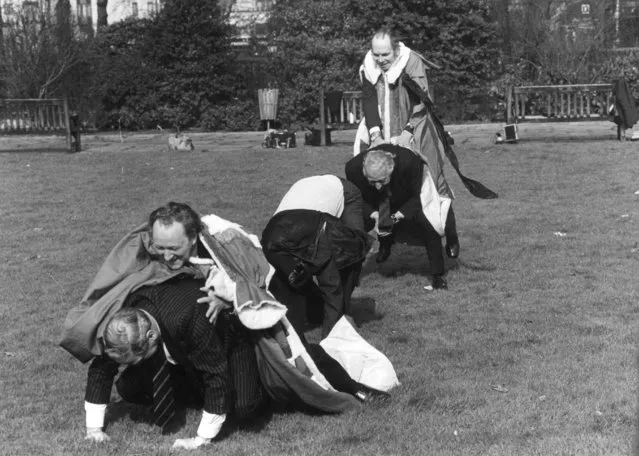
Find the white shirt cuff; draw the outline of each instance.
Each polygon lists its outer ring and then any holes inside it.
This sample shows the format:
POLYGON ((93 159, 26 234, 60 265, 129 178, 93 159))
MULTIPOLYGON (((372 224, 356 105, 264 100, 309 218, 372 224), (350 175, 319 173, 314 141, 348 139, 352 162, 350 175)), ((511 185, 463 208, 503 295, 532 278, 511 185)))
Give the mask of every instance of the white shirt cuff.
POLYGON ((203 411, 201 421, 197 431, 197 436, 207 439, 211 439, 215 437, 219 432, 226 418, 226 414, 219 415, 208 413, 205 411, 203 411))
POLYGON ((85 401, 84 406, 86 414, 86 428, 103 428, 107 405, 108 404, 96 404, 85 401))
POLYGON ((379 133, 381 133, 381 131, 380 127, 376 126, 375 126, 369 129, 369 135, 371 135, 376 132, 379 133))

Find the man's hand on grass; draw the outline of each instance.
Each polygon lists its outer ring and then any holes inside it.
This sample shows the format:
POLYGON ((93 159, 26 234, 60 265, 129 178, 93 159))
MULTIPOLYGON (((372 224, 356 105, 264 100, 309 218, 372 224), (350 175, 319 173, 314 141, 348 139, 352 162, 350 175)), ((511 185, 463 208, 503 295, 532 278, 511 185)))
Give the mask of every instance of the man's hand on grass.
POLYGON ((87 435, 85 436, 85 440, 88 440, 101 443, 101 442, 105 442, 110 440, 110 437, 104 432, 99 428, 87 428, 87 435))
POLYGON ((206 445, 210 443, 211 439, 204 438, 199 436, 195 436, 197 437, 182 439, 177 439, 172 446, 172 449, 181 449, 192 450, 200 447, 201 446, 206 445))

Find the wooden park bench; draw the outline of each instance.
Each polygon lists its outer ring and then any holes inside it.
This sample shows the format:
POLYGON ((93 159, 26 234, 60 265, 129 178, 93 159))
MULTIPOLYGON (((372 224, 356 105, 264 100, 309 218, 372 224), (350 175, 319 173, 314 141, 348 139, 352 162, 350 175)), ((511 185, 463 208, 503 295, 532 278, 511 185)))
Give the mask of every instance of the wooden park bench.
MULTIPOLYGON (((602 83, 600 84, 586 84, 508 87, 506 98, 506 124, 514 124, 526 122, 596 121, 606 120, 615 121, 610 109, 615 103, 612 83, 602 83)), ((621 139, 621 127, 618 127, 618 139, 621 139)))
MULTIPOLYGON (((362 91, 327 92, 323 89, 320 89, 319 97, 320 113, 319 125, 320 145, 330 145, 330 131, 337 129, 354 129, 358 128, 360 122, 364 117, 362 91)), ((429 70, 441 70, 441 66, 421 56, 429 70)), ((429 88, 430 96, 434 98, 434 87, 431 83, 429 88)))
POLYGON ((313 134, 319 134, 320 138, 320 145, 330 145, 331 141, 330 132, 334 130, 351 129, 356 129, 363 116, 363 103, 361 91, 326 92, 320 88, 319 101, 319 108, 320 112, 319 123, 319 128, 316 133, 312 130, 313 134))
POLYGON ((60 99, 0 99, 0 135, 41 134, 62 134, 66 136, 66 143, 70 152, 77 152, 81 151, 80 128, 77 115, 70 114, 66 98, 60 99))

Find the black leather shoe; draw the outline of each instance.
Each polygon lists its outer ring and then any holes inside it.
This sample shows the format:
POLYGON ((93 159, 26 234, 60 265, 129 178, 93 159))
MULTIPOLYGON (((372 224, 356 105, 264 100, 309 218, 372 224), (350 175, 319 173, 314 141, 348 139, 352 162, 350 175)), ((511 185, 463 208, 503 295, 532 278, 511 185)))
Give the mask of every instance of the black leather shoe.
POLYGON ((432 283, 433 289, 437 289, 444 290, 448 289, 448 287, 447 282, 443 276, 439 275, 434 275, 432 283))
POLYGON ((385 243, 380 243, 379 248, 379 250, 376 257, 376 262, 378 263, 382 263, 386 261, 389 257, 391 252, 391 247, 392 243, 390 242, 383 242, 385 243))
POLYGON ((364 404, 379 404, 387 401, 392 397, 389 393, 369 387, 360 383, 358 390, 353 394, 355 398, 359 401, 364 404))
POLYGON ((446 245, 446 252, 448 257, 451 258, 458 258, 460 249, 459 243, 455 243, 455 244, 446 245))

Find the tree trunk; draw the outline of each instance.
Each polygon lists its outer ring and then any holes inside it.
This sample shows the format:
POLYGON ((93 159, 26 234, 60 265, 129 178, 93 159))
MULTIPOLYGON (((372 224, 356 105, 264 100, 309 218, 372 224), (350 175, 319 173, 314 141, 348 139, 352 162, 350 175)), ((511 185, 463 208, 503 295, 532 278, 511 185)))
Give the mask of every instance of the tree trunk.
POLYGON ((98 13, 97 22, 97 29, 100 30, 108 25, 108 19, 107 10, 108 0, 97 0, 97 15, 98 13))

